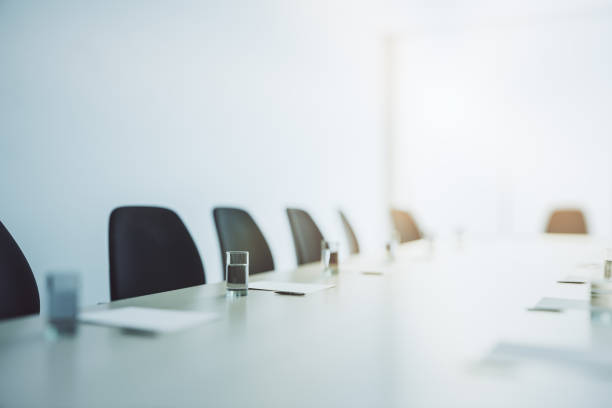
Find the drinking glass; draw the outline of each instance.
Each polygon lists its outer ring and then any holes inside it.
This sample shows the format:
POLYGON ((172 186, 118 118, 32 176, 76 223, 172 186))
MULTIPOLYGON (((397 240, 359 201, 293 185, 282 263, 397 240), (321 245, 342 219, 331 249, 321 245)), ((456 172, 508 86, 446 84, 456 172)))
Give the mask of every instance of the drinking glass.
POLYGON ((226 251, 226 282, 228 294, 239 296, 246 296, 248 292, 249 260, 249 251, 226 251))
POLYGON ((396 247, 399 245, 400 239, 400 233, 396 230, 392 230, 390 240, 386 243, 386 247, 385 245, 388 260, 392 261, 395 260, 396 251, 396 247))
POLYGON ((339 266, 339 258, 338 254, 339 250, 339 243, 322 240, 321 243, 321 258, 324 269, 327 270, 337 271, 339 266))
POLYGON ((609 249, 606 249, 605 257, 604 276, 605 279, 611 279, 612 277, 612 248, 607 248, 609 249))
POLYGON ((75 332, 77 328, 78 301, 80 285, 80 278, 77 272, 51 272, 46 275, 46 280, 48 307, 48 320, 50 329, 57 334, 70 334, 75 332))

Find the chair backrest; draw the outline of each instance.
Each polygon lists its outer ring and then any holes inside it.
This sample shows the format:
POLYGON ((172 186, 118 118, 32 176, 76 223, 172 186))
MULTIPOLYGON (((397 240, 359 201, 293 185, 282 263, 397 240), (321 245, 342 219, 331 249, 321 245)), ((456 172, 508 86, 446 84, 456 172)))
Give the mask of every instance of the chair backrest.
POLYGON ((559 233, 582 234, 588 234, 584 214, 579 209, 558 209, 551 213, 546 231, 548 233, 559 233))
POLYGON ((0 319, 10 318, 40 313, 40 302, 38 288, 33 273, 23 253, 5 226, 0 221, 0 319))
POLYGON ((347 238, 349 245, 349 249, 351 254, 358 254, 360 251, 359 243, 352 227, 350 223, 343 212, 339 210, 339 213, 347 238))
POLYGON ((254 274, 274 270, 274 264, 272 255, 266 240, 261 231, 251 216, 246 211, 236 208, 218 207, 213 210, 213 215, 218 235, 221 252, 221 256, 223 269, 223 275, 225 278, 225 251, 249 251, 249 274, 254 274))
POLYGON ((297 260, 298 265, 318 261, 321 259, 321 242, 324 238, 319 229, 309 214, 301 209, 287 208, 287 213, 291 229, 295 247, 297 260))
POLYGON ((412 215, 408 212, 396 209, 391 209, 390 211, 394 227, 400 236, 400 243, 417 240, 423 237, 412 215))
POLYGON ((205 274, 201 259, 196 246, 186 227, 176 213, 166 208, 133 206, 116 208, 111 214, 109 224, 109 251, 111 300, 115 300, 167 291, 205 283, 205 274))

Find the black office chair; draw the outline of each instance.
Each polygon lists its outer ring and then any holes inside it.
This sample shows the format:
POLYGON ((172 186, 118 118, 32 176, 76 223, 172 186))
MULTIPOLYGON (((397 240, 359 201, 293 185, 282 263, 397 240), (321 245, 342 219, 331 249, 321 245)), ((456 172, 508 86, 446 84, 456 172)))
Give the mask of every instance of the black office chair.
POLYGON ((360 251, 359 243, 352 227, 345 215, 340 209, 339 213, 349 244, 349 249, 351 254, 358 254, 360 251))
POLYGON ((421 239, 422 235, 412 215, 408 212, 396 209, 390 209, 392 219, 395 230, 399 233, 400 237, 400 243, 421 239))
POLYGON ((109 248, 111 300, 115 300, 173 290, 206 283, 204 270, 200 256, 193 240, 187 229, 177 214, 169 209, 157 207, 119 207, 111 212, 109 224, 109 248))
POLYGON ((218 207, 213 210, 213 215, 218 235, 221 253, 223 268, 223 276, 225 276, 225 251, 249 251, 249 274, 254 274, 274 270, 274 264, 272 254, 264 236, 252 217, 246 211, 236 208, 218 207))
POLYGON ((301 209, 287 208, 287 212, 294 242, 297 260, 298 265, 318 261, 321 259, 321 242, 324 238, 319 229, 309 214, 301 209))
POLYGON ((40 302, 37 284, 31 269, 23 253, 5 226, 0 221, 0 319, 4 319, 40 313, 40 302))

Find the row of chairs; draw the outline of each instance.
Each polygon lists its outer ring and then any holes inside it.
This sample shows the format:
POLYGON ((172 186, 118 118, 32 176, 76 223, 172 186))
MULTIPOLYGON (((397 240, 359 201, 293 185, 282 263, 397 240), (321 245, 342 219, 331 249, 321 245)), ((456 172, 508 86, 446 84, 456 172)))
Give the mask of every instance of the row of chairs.
MULTIPOLYGON (((187 228, 178 215, 170 209, 159 207, 127 206, 114 209, 109 218, 109 251, 110 295, 112 301, 198 285, 206 284, 206 275, 198 250, 187 228)), ((27 260, 9 232, 0 222, 0 302, 0 319, 40 313, 40 302, 37 284, 27 260)), ((222 258, 225 252, 231 250, 244 250, 250 253, 250 273, 254 274, 274 270, 274 260, 269 246, 263 234, 249 213, 239 208, 217 207, 213 212, 222 258)), ((304 210, 288 207, 287 214, 293 238, 298 265, 319 261, 323 235, 311 216, 304 210)), ((392 210, 391 214, 395 227, 400 233, 400 242, 419 239, 421 234, 410 214, 399 210, 392 210)), ((349 249, 353 255, 360 252, 358 239, 347 217, 340 211, 340 217, 348 239, 349 249)))
MULTIPOLYGON (((206 276, 201 259, 195 244, 185 225, 174 211, 158 207, 119 207, 111 213, 109 225, 109 246, 110 290, 111 300, 117 300, 202 284, 206 283, 206 276)), ((274 261, 270 248, 263 234, 250 214, 242 209, 223 207, 213 209, 213 216, 218 235, 222 259, 227 250, 244 250, 250 252, 249 269, 252 274, 274 270, 274 261)), ((320 256, 320 245, 323 235, 308 213, 300 209, 288 208, 287 212, 294 241, 298 265, 318 260, 320 256)))
MULTIPOLYGON (((109 224, 109 248, 111 301, 202 284, 206 282, 204 268, 196 246, 187 229, 177 214, 171 210, 159 207, 119 207, 111 213, 109 224)), ((30 267, 23 253, 4 225, 0 221, 0 319, 40 313, 40 302, 37 284, 30 267)), ((268 243, 252 217, 242 209, 222 207, 212 210, 222 255, 229 250, 245 250, 250 252, 250 274, 274 270, 274 261, 268 243)), ((298 265, 318 261, 320 257, 320 245, 323 235, 308 213, 300 209, 288 208, 287 213, 293 237, 298 265)), ((546 231, 550 233, 568 233, 587 234, 587 228, 583 213, 578 209, 555 210, 551 215, 546 231)), ((422 234, 410 213, 392 208, 390 214, 401 243, 422 238, 422 234)), ((358 240, 352 227, 345 215, 339 212, 349 243, 349 249, 352 254, 360 252, 358 240)))

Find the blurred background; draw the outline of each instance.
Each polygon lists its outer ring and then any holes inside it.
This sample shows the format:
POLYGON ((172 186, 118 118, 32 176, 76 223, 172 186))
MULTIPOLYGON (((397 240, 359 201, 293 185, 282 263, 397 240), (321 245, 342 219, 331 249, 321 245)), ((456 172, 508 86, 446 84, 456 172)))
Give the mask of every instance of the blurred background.
POLYGON ((468 235, 531 234, 544 230, 550 211, 559 206, 583 209, 590 233, 608 236, 612 227, 612 174, 609 157, 612 150, 612 80, 609 74, 612 70, 612 9, 609 2, 567 1, 512 1, 488 9, 470 2, 431 11, 428 16, 443 15, 443 20, 394 36, 390 43, 392 71, 390 75, 393 142, 393 200, 401 206, 412 208, 417 219, 429 229, 440 232, 453 227, 463 229, 468 235))
POLYGON ((535 235, 544 231, 550 211, 560 206, 583 209, 590 233, 608 237, 612 231, 612 170, 610 166, 612 119, 612 1, 570 0, 467 1, 272 0, 178 1, 54 1, 0 0, 0 184, 3 190, 0 217, 27 256, 40 285, 47 270, 73 269, 83 274, 83 304, 108 301, 108 215, 119 205, 142 204, 168 206, 180 214, 198 244, 209 283, 221 280, 221 261, 211 213, 213 206, 228 205, 246 208, 255 218, 270 243, 278 268, 295 266, 293 246, 284 208, 294 205, 309 210, 327 237, 344 238, 336 210, 341 207, 352 220, 364 251, 380 251, 390 232, 388 208, 394 206, 411 211, 424 231, 439 238, 460 229, 470 236, 491 238, 515 235, 535 235))

